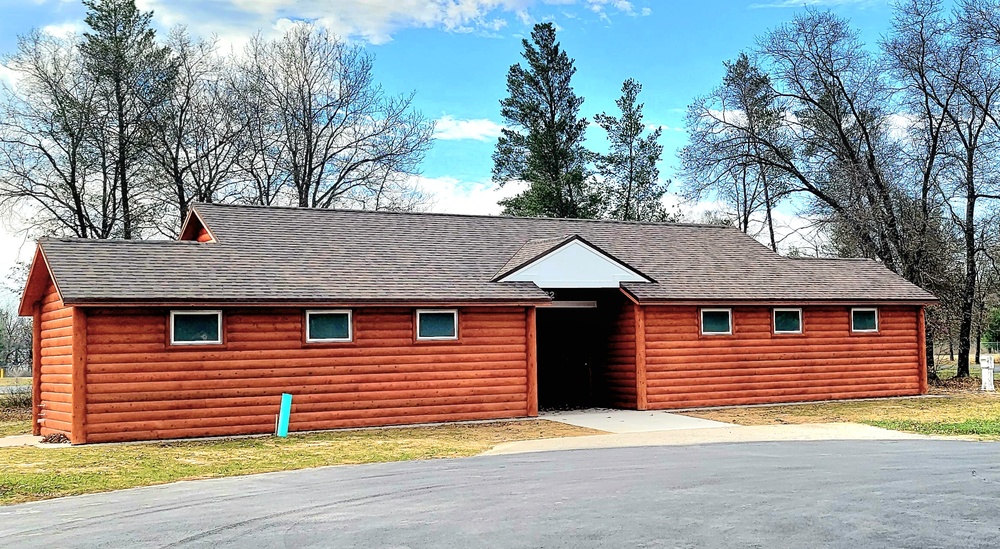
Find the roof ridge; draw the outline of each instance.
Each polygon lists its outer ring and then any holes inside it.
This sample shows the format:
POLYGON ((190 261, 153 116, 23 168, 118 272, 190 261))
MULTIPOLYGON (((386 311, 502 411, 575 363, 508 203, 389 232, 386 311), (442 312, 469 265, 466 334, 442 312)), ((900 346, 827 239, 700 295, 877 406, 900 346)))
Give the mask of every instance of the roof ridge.
POLYGON ((871 258, 857 257, 820 257, 798 256, 784 256, 789 259, 798 260, 814 260, 837 261, 866 261, 877 262, 877 260, 871 258))
POLYGON ((264 205, 193 202, 192 208, 201 207, 240 208, 264 210, 280 210, 371 214, 413 216, 506 219, 540 220, 614 224, 648 226, 670 226, 736 229, 732 226, 723 224, 676 222, 630 221, 607 219, 594 219, 530 216, 526 217, 482 214, 474 214, 439 212, 425 212, 378 210, 368 210, 345 208, 326 208, 279 205, 264 205))
POLYGON ((69 237, 63 237, 43 236, 38 239, 38 243, 51 242, 55 241, 60 242, 93 242, 139 244, 175 244, 194 245, 203 244, 199 242, 169 239, 132 239, 110 238, 103 239, 97 238, 69 237))

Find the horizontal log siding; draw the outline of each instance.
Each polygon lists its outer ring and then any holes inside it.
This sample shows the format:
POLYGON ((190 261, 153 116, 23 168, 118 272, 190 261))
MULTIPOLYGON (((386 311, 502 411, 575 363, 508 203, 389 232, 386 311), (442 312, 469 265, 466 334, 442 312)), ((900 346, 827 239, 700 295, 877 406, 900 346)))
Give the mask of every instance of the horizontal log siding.
POLYGON ((60 433, 70 436, 72 426, 73 313, 73 309, 64 305, 54 286, 50 283, 41 301, 40 359, 40 401, 38 416, 41 421, 39 433, 43 436, 60 433))
POLYGON ((353 311, 355 343, 317 345, 303 343, 303 312, 295 309, 248 309, 224 311, 224 346, 171 347, 167 345, 167 311, 93 310, 88 317, 88 442, 100 442, 273 432, 281 392, 294 394, 290 431, 430 422, 518 417, 527 414, 526 312, 524 308, 461 308, 458 341, 414 342, 414 310, 401 308, 358 308, 353 311))
POLYGON ((880 307, 879 334, 860 334, 850 333, 850 307, 803 307, 804 335, 772 335, 771 307, 733 307, 734 334, 730 336, 701 336, 698 307, 648 306, 646 310, 647 386, 649 408, 658 409, 912 395, 920 394, 919 338, 917 330, 918 307, 880 307))
POLYGON ((630 301, 621 300, 611 314, 610 328, 608 333, 606 369, 604 373, 605 391, 607 392, 608 404, 613 407, 635 409, 637 405, 636 382, 636 338, 634 304, 630 301))

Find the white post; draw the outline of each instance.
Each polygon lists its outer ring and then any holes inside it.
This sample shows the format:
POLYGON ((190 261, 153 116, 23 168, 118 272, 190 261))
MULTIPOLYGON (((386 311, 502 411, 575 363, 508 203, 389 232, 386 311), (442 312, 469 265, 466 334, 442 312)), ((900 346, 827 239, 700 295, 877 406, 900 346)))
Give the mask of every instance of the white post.
POLYGON ((995 364, 993 355, 983 355, 980 359, 980 364, 982 372, 982 391, 995 391, 994 382, 994 366, 995 364))

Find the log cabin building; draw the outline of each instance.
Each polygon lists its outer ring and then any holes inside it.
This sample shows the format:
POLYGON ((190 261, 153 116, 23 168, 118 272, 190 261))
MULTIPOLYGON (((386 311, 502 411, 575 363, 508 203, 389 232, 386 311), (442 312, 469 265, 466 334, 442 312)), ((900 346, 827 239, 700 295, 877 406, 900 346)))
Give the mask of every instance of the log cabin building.
POLYGON ((34 318, 34 433, 65 433, 74 444, 273 432, 281 393, 292 393, 291 431, 533 416, 542 408, 603 406, 647 410, 909 395, 925 393, 924 307, 935 298, 873 261, 783 258, 734 228, 726 226, 349 211, 198 204, 191 209, 177 241, 43 239, 39 243, 19 311, 34 318))

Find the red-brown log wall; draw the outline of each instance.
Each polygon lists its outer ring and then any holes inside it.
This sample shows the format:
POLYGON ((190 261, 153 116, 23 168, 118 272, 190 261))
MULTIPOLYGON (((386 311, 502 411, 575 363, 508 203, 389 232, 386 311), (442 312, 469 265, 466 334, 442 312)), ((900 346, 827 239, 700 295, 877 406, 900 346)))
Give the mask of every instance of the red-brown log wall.
POLYGON ((294 394, 290 431, 397 424, 518 417, 527 415, 526 311, 522 307, 460 309, 459 341, 414 342, 414 309, 401 308, 355 308, 353 314, 355 342, 335 344, 307 344, 303 342, 303 311, 296 309, 241 309, 224 311, 224 345, 188 347, 167 345, 167 310, 99 309, 87 313, 87 442, 100 442, 273 432, 281 392, 294 394))
POLYGON ((803 307, 803 335, 773 334, 770 307, 732 307, 734 335, 700 335, 699 307, 687 306, 646 306, 647 396, 650 409, 658 409, 912 395, 921 394, 919 354, 918 317, 919 307, 879 307, 879 332, 875 334, 853 334, 850 330, 850 307, 803 307))
POLYGON ((616 309, 611 312, 611 328, 608 332, 607 357, 603 379, 606 386, 602 389, 607 393, 608 405, 621 408, 635 409, 637 405, 636 378, 636 348, 635 307, 631 301, 622 299, 614 305, 616 309))
POLYGON ((38 416, 41 421, 40 432, 42 436, 59 433, 69 435, 72 427, 72 379, 73 357, 73 309, 64 305, 51 281, 41 301, 41 319, 40 342, 41 354, 39 379, 40 383, 40 401, 33 404, 39 407, 38 416))

